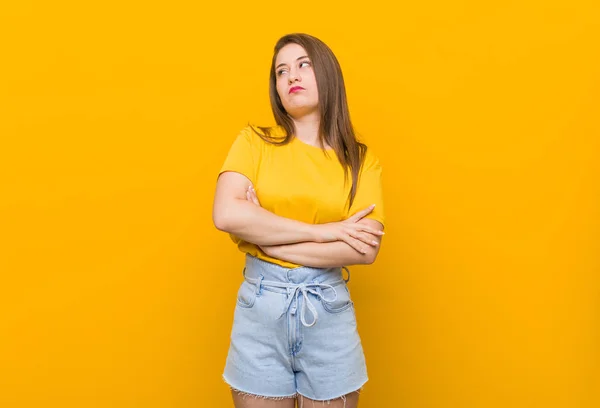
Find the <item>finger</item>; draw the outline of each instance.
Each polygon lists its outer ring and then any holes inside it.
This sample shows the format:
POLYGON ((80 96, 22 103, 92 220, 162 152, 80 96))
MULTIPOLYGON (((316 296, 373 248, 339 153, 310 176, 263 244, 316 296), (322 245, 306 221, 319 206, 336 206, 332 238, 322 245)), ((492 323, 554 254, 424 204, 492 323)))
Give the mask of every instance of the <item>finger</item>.
POLYGON ((352 222, 356 222, 363 218, 371 212, 372 212, 372 208, 370 206, 369 208, 359 211, 347 219, 347 221, 352 222))
POLYGON ((258 198, 256 194, 256 191, 252 185, 250 185, 248 189, 249 193, 250 191, 250 196, 255 204, 260 205, 258 198))
POLYGON ((363 218, 367 215, 372 212, 375 207, 375 203, 367 208, 359 211, 350 217, 349 216, 348 221, 355 222, 356 222, 363 218))
POLYGON ((260 203, 258 202, 258 198, 256 197, 255 192, 252 187, 250 185, 246 191, 246 199, 256 205, 260 206, 260 203))
POLYGON ((359 230, 365 232, 378 236, 381 236, 385 235, 385 232, 381 230, 378 230, 370 228, 364 225, 362 225, 358 224, 360 225, 359 230))
POLYGON ((366 244, 370 246, 375 247, 379 245, 379 243, 375 238, 373 235, 366 233, 359 233, 357 234, 356 234, 355 238, 366 244))
POLYGON ((375 238, 377 237, 373 235, 372 234, 355 231, 350 230, 348 233, 349 236, 362 242, 363 243, 374 247, 379 245, 379 243, 375 238))
POLYGON ((366 254, 366 246, 358 240, 354 238, 349 235, 346 235, 343 240, 345 242, 358 252, 362 254, 366 254))
POLYGON ((252 189, 250 195, 252 199, 255 204, 260 206, 260 202, 259 202, 258 198, 254 189, 252 189))

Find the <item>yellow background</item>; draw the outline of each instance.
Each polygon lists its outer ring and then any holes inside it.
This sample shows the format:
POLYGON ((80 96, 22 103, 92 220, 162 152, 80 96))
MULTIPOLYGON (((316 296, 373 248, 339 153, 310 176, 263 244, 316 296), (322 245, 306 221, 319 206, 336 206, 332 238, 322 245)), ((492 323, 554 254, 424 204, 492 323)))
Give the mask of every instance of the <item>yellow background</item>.
POLYGON ((211 210, 216 174, 235 135, 247 122, 272 123, 267 90, 271 50, 279 35, 300 30, 318 36, 331 46, 343 66, 354 123, 366 142, 378 152, 383 166, 388 231, 378 261, 374 266, 353 268, 351 287, 371 378, 362 395, 362 407, 445 408, 589 408, 599 406, 600 248, 600 101, 600 7, 596 1, 416 1, 397 3, 296 2, 102 1, 20 1, 0 5, 0 407, 155 408, 230 407, 230 395, 221 378, 243 258, 228 237, 212 227, 211 210))

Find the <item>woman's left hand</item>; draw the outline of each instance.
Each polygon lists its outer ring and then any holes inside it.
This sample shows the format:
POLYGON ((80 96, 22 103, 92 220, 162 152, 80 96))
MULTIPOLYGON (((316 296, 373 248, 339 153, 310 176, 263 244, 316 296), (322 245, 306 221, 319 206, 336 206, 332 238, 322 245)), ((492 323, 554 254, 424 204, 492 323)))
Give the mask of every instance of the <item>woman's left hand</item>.
POLYGON ((251 184, 246 191, 246 196, 247 200, 259 206, 260 207, 261 206, 256 194, 256 192, 251 184))

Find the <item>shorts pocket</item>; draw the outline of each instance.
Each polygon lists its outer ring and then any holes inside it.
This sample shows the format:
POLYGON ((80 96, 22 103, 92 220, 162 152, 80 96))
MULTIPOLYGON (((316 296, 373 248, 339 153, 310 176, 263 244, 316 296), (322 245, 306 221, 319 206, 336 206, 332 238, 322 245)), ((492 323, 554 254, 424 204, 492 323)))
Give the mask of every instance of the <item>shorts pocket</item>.
POLYGON ((257 294, 256 286, 252 284, 247 281, 243 281, 238 291, 237 296, 237 303, 240 307, 245 308, 252 308, 255 302, 257 294))
POLYGON ((336 295, 334 293, 333 289, 327 288, 322 290, 323 299, 321 297, 321 302, 326 312, 333 313, 339 313, 348 309, 353 306, 353 302, 351 299, 349 291, 346 284, 342 284, 334 287, 336 295), (335 296, 335 300, 331 301, 327 301, 334 298, 335 296))

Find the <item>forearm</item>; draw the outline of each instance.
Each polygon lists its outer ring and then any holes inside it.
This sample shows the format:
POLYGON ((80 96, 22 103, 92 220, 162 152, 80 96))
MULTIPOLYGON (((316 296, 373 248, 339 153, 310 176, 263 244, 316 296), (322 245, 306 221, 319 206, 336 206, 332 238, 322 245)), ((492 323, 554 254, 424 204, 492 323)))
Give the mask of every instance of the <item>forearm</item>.
POLYGON ((244 199, 234 199, 229 202, 226 207, 213 212, 213 221, 218 230, 230 233, 248 242, 258 245, 278 245, 302 243, 315 240, 311 224, 301 222, 276 215, 244 199))
POLYGON ((278 246, 270 248, 264 248, 269 255, 282 260, 300 265, 321 268, 339 267, 344 266, 362 264, 369 264, 373 263, 377 255, 377 248, 372 248, 365 254, 360 253, 343 241, 337 241, 333 242, 322 243, 314 242, 305 242, 278 246))

